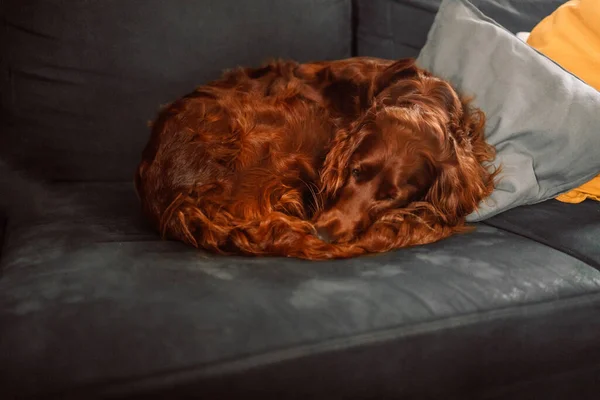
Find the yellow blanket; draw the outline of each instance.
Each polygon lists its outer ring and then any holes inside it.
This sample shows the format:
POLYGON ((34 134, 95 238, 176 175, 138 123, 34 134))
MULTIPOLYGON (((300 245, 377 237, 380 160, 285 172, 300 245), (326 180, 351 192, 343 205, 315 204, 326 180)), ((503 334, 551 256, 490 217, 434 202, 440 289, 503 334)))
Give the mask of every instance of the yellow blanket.
MULTIPOLYGON (((527 41, 528 44, 594 88, 600 91, 600 0, 571 0, 561 6, 552 14, 540 22, 532 31, 527 41)), ((588 198, 600 201, 600 174, 589 182, 571 191, 558 196, 557 200, 569 203, 579 203, 588 198)))

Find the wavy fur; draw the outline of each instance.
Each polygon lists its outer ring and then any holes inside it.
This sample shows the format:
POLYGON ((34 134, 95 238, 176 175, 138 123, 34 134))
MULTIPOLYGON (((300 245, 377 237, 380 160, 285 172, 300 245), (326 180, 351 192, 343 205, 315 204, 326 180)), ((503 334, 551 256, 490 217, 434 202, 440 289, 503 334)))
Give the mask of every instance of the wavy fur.
POLYGON ((368 58, 355 58, 341 61, 301 64, 279 61, 257 68, 237 69, 165 107, 156 120, 136 174, 135 184, 145 213, 163 235, 215 253, 270 256, 284 256, 312 259, 344 258, 432 242, 466 230, 464 218, 492 191, 495 173, 483 165, 494 157, 494 149, 485 143, 483 137, 484 115, 459 97, 447 83, 415 67, 413 60, 390 61, 368 58), (362 158, 383 160, 364 187, 363 195, 350 195, 353 179, 351 164, 357 162, 358 153, 362 158), (329 228, 345 218, 357 222, 340 235, 329 228), (403 176, 384 177, 384 171, 392 171, 398 164, 403 176), (390 192, 383 202, 377 198, 383 187, 390 192), (363 196, 361 209, 352 205, 353 199, 363 196), (401 182, 412 182, 410 187, 403 187, 401 182))

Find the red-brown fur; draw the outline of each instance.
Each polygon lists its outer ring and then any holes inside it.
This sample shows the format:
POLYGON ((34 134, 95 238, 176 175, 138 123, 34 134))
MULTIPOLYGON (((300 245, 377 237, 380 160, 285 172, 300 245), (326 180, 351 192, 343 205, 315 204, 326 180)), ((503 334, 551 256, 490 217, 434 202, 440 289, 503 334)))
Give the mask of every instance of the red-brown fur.
POLYGON ((238 69, 225 74, 223 78, 200 88, 162 110, 153 126, 151 137, 136 175, 136 185, 145 213, 163 235, 213 252, 229 254, 289 256, 310 259, 343 258, 433 242, 466 229, 465 218, 492 191, 495 174, 481 164, 494 158, 494 149, 483 140, 484 115, 457 95, 448 83, 416 67, 413 60, 390 61, 370 58, 354 58, 346 60, 303 64, 291 62, 274 62, 260 68, 238 69))

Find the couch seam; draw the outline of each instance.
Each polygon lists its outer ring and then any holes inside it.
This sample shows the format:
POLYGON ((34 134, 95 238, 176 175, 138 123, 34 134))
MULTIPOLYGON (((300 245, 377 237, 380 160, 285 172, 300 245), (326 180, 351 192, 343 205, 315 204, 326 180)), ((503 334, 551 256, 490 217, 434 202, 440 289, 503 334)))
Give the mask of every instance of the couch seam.
POLYGON ((496 225, 487 221, 482 221, 481 223, 494 228, 526 239, 565 254, 579 261, 596 270, 600 271, 600 263, 580 253, 580 252, 571 250, 564 246, 556 245, 553 244, 548 240, 534 233, 525 233, 519 232, 518 226, 508 221, 503 222, 504 227, 496 225))
POLYGON ((345 337, 334 337, 320 342, 306 343, 274 350, 206 364, 186 367, 171 371, 157 372, 140 377, 122 378, 109 382, 96 382, 88 384, 82 384, 56 393, 74 394, 87 389, 98 388, 102 394, 116 394, 120 395, 138 392, 139 386, 144 386, 143 391, 163 388, 167 385, 171 387, 196 381, 208 379, 212 376, 224 376, 255 367, 263 367, 274 364, 321 354, 353 349, 365 346, 393 341, 403 337, 416 336, 433 332, 441 325, 448 327, 448 321, 452 321, 451 328, 472 325, 479 323, 515 316, 514 310, 518 309, 525 310, 521 315, 529 314, 532 308, 542 312, 549 312, 560 309, 557 304, 563 309, 581 304, 595 304, 600 306, 600 290, 584 294, 559 299, 519 305, 443 318, 411 325, 405 325, 382 329, 372 332, 361 333, 345 337), (152 387, 156 378, 161 378, 161 383, 156 386, 152 387), (306 349, 314 350, 306 353, 306 349), (164 382, 169 379, 169 383, 164 382))
POLYGON ((356 57, 358 53, 358 30, 360 23, 359 18, 360 14, 359 5, 359 0, 351 0, 350 7, 351 31, 351 46, 350 51, 352 57, 356 57))
MULTIPOLYGON (((600 290, 593 292, 557 299, 517 305, 493 309, 481 312, 471 312, 466 314, 442 318, 410 325, 405 325, 377 330, 377 331, 358 334, 346 337, 335 337, 323 342, 293 346, 289 348, 268 352, 273 354, 304 348, 319 347, 326 351, 346 350, 358 346, 380 343, 397 339, 401 337, 408 337, 433 332, 441 325, 449 327, 448 322, 451 322, 451 328, 460 327, 497 319, 501 317, 510 317, 515 315, 514 310, 524 310, 530 308, 542 308, 544 312, 558 309, 557 304, 561 307, 567 307, 572 305, 597 301, 600 306, 600 290), (333 342, 347 342, 352 340, 352 344, 344 344, 336 346, 328 346, 333 342)), ((221 370, 226 373, 228 368, 219 368, 217 364, 233 364, 245 360, 263 356, 263 354, 251 355, 234 360, 214 363, 214 367, 209 364, 197 369, 202 370, 216 370, 217 374, 221 370)), ((204 376, 210 376, 216 372, 200 373, 204 376)), ((288 359, 289 358, 277 358, 275 362, 288 359)), ((321 352, 308 354, 320 354, 321 352)), ((267 365, 267 363, 258 365, 267 365)))

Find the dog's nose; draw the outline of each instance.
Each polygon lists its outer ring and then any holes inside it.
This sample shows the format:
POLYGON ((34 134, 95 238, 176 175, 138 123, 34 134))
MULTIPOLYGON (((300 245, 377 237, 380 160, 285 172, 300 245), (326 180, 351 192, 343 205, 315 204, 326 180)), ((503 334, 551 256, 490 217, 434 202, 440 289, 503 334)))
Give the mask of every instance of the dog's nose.
POLYGON ((318 227, 316 228, 317 236, 318 238, 323 241, 327 243, 331 243, 332 241, 332 236, 328 230, 326 228, 322 227, 318 227))

